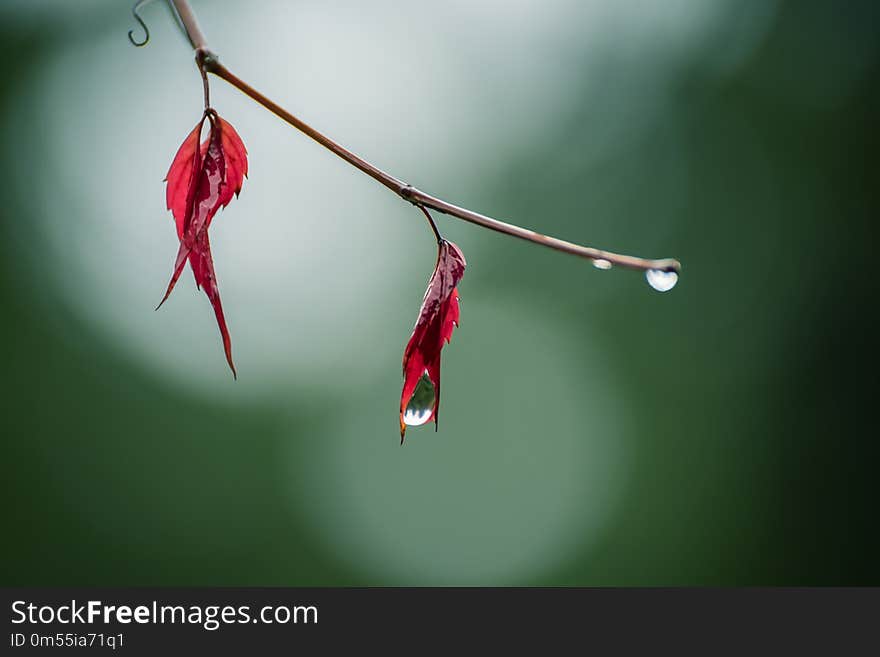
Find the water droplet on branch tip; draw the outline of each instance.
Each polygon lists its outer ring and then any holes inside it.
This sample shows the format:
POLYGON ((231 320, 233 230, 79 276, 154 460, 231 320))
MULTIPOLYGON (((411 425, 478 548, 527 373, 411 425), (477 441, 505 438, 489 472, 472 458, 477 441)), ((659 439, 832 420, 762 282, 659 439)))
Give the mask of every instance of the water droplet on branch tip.
POLYGON ((678 274, 673 271, 664 271, 656 269, 646 270, 645 276, 649 285, 654 289, 661 292, 665 292, 674 288, 678 280, 678 274))

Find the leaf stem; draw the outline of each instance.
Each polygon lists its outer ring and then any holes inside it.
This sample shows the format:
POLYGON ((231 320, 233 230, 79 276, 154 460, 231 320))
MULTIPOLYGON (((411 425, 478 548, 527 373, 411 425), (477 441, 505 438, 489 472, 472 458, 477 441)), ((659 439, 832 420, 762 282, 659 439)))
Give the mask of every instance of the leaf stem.
POLYGON ((204 101, 204 109, 207 111, 210 107, 210 90, 209 81, 206 69, 206 61, 209 61, 209 58, 217 58, 205 50, 198 50, 196 56, 196 63, 203 83, 204 101))
POLYGON ((439 231, 433 218, 430 213, 424 205, 418 204, 417 206, 425 215, 439 245, 443 242, 443 238, 439 231))
POLYGON ((673 258, 649 259, 616 253, 592 247, 584 246, 542 234, 510 223, 504 222, 453 204, 415 188, 384 171, 349 150, 295 116, 236 76, 221 64, 216 56, 208 50, 207 44, 187 0, 173 0, 191 43, 196 50, 200 68, 219 77, 298 130, 395 193, 403 199, 422 209, 428 217, 436 236, 441 239, 436 226, 427 211, 429 208, 491 230, 594 261, 604 261, 623 268, 645 271, 652 270, 680 272, 681 264, 673 258))

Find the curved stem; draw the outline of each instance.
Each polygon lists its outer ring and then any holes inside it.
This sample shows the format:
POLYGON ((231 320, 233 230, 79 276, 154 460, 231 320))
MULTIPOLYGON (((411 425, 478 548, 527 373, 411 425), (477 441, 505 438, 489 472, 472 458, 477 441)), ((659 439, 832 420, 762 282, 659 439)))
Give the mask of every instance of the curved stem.
POLYGON ((224 80, 288 123, 343 159, 379 182, 404 199, 418 206, 423 206, 480 226, 567 253, 592 260, 605 260, 620 267, 638 270, 680 271, 680 263, 674 259, 649 259, 621 254, 576 244, 501 221, 455 205, 431 195, 403 182, 368 162, 296 117, 280 106, 264 96, 232 73, 216 60, 210 60, 206 62, 206 70, 224 80))
POLYGON ((443 242, 443 238, 438 229, 432 217, 429 212, 424 205, 418 204, 416 205, 425 215, 432 230, 438 243, 439 244, 443 242))
MULTIPOLYGON (((352 152, 309 125, 266 97, 226 69, 208 49, 206 40, 200 29, 187 0, 172 0, 180 16, 197 56, 202 74, 211 73, 225 81, 292 126, 395 193, 403 199, 419 207, 427 215, 436 236, 441 239, 437 228, 427 210, 429 208, 488 229, 594 261, 603 260, 620 267, 643 271, 652 270, 679 272, 682 266, 676 259, 649 259, 616 253, 573 243, 546 235, 483 215, 433 196, 405 183, 352 152)), ((207 79, 205 82, 207 102, 207 79)))

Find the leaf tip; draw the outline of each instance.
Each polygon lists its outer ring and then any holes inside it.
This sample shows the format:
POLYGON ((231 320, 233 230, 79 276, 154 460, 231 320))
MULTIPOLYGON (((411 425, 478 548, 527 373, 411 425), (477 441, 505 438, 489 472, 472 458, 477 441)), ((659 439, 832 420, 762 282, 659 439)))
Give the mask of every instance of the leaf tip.
POLYGON ((237 380, 237 372, 232 358, 231 347, 231 340, 226 329, 224 322, 221 332, 223 340, 226 359, 229 367, 232 372, 234 380, 237 380))

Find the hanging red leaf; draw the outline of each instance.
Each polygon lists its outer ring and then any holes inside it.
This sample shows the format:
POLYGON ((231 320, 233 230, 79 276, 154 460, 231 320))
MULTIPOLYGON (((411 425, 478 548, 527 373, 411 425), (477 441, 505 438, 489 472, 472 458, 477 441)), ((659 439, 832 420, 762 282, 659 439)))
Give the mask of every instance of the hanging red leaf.
POLYGON ((401 443, 403 443, 407 426, 420 426, 434 419, 436 431, 440 398, 440 357, 443 346, 450 341, 454 327, 459 325, 459 301, 457 286, 462 278, 466 265, 464 256, 456 244, 441 239, 436 266, 428 285, 420 312, 403 357, 403 370, 404 382, 400 405, 400 421, 401 443))
POLYGON ((226 359, 235 377, 236 373, 231 354, 231 342, 220 300, 207 231, 216 212, 229 204, 233 196, 239 193, 248 169, 246 149, 236 131, 212 109, 206 109, 201 120, 180 146, 166 177, 166 203, 174 218, 180 244, 171 279, 160 306, 170 295, 188 259, 194 275, 197 287, 204 290, 214 310, 223 342, 226 359), (198 145, 206 119, 209 123, 209 136, 198 145))

